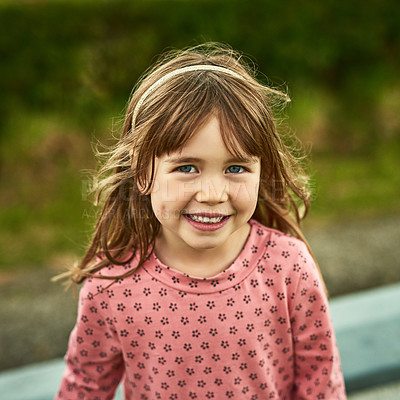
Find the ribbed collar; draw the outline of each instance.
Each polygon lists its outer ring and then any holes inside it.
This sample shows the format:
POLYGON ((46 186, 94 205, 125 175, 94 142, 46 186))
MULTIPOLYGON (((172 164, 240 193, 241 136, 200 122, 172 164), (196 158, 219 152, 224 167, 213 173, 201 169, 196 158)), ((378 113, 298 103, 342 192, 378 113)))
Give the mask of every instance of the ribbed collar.
POLYGON ((144 270, 157 280, 162 282, 170 287, 183 292, 202 294, 212 293, 222 291, 237 285, 245 279, 254 269, 258 264, 265 250, 260 245, 261 241, 265 241, 265 234, 267 233, 257 221, 251 220, 249 222, 251 227, 249 235, 242 250, 239 255, 231 265, 223 271, 212 277, 205 278, 187 275, 169 266, 164 265, 156 256, 153 251, 149 259, 143 266, 144 270))

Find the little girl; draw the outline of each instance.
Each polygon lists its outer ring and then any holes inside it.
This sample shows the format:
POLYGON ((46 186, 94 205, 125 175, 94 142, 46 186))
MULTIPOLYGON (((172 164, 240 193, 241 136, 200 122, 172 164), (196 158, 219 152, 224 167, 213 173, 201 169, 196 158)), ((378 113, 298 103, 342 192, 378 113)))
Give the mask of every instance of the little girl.
POLYGON ((300 229, 299 202, 308 210, 309 198, 304 173, 278 135, 271 109, 277 100, 287 100, 284 94, 260 84, 234 51, 218 45, 202 45, 185 51, 168 53, 141 81, 128 104, 122 135, 102 170, 97 197, 103 204, 92 242, 82 262, 68 273, 73 283, 81 283, 78 320, 70 337, 65 370, 56 399, 112 399, 119 382, 123 381, 124 399, 200 399, 346 399, 338 351, 322 279, 300 229))

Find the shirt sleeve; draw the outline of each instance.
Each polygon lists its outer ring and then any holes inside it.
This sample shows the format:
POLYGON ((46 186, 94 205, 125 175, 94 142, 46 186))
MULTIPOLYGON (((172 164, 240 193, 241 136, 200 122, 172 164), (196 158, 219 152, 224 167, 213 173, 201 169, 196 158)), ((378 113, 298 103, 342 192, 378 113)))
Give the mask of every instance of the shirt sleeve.
POLYGON ((295 382, 293 400, 311 399, 338 400, 346 399, 345 387, 340 363, 340 359, 333 326, 330 314, 328 301, 315 263, 305 245, 299 252, 299 262, 293 267, 298 280, 296 291, 293 294, 293 300, 291 310, 291 326, 294 344, 295 372, 295 382))
POLYGON ((108 300, 107 292, 100 287, 109 281, 97 279, 87 279, 84 283, 79 295, 79 302, 77 322, 71 333, 65 358, 66 366, 58 392, 55 398, 57 400, 74 400, 78 399, 93 400, 104 400, 113 399, 115 392, 124 372, 124 366, 119 342, 108 300))

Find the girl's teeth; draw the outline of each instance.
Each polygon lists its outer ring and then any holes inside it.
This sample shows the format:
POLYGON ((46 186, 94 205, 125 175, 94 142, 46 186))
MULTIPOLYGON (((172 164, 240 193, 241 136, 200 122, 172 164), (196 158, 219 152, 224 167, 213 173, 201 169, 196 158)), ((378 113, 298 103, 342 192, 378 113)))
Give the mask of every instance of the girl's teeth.
POLYGON ((212 218, 200 216, 194 215, 189 215, 189 217, 193 220, 197 222, 208 223, 216 223, 220 222, 223 218, 222 216, 218 217, 212 217, 212 218))

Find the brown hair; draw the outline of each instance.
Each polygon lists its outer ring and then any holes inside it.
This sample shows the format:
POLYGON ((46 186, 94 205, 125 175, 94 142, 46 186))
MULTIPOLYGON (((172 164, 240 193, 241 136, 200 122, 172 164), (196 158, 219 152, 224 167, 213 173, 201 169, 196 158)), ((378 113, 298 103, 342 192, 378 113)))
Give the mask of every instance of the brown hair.
MULTIPOLYGON (((261 172, 258 202, 253 218, 265 225, 293 235, 307 243, 300 229, 300 221, 307 213, 310 201, 306 175, 297 160, 281 140, 272 111, 276 105, 287 101, 287 96, 260 83, 255 78, 255 72, 244 62, 242 56, 228 47, 217 44, 204 44, 184 50, 167 52, 144 76, 137 85, 128 104, 121 137, 116 145, 105 154, 108 158, 97 177, 97 202, 103 204, 92 241, 82 261, 65 274, 75 283, 81 283, 85 278, 95 275, 106 263, 124 264, 139 256, 137 267, 143 264, 154 247, 155 239, 160 229, 160 224, 153 212, 149 196, 145 195, 139 188, 149 189, 152 183, 155 158, 180 149, 213 114, 219 119, 223 140, 229 151, 238 156, 243 153, 261 158, 261 172), (238 77, 215 71, 195 70, 171 77, 145 98, 138 110, 137 117, 132 128, 132 115, 139 100, 148 88, 168 73, 181 68, 196 65, 213 65, 226 68, 239 75, 238 77), (299 211, 299 202, 304 205, 303 216, 299 211)), ((118 278, 126 277, 135 272, 132 268, 118 278)))

